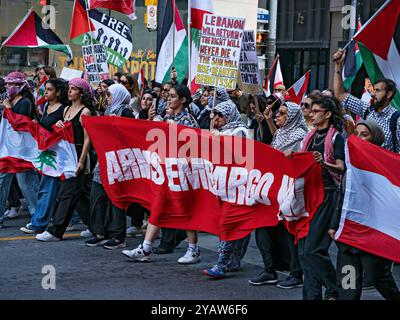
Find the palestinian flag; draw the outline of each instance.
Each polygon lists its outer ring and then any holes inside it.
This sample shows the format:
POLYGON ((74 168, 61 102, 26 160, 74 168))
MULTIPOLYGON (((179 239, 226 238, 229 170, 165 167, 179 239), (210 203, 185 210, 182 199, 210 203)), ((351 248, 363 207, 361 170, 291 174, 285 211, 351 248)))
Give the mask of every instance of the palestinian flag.
POLYGON ((190 14, 191 12, 191 51, 190 88, 193 95, 200 86, 201 85, 196 84, 195 81, 196 73, 198 65, 199 57, 199 50, 201 37, 201 33, 203 21, 204 14, 213 14, 213 4, 212 0, 192 0, 191 3, 190 14))
POLYGON ((107 62, 117 67, 121 68, 130 57, 133 48, 131 31, 129 26, 122 22, 108 16, 95 9, 89 11, 90 23, 90 29, 84 0, 75 0, 74 5, 70 33, 70 38, 72 43, 82 46, 86 45, 100 43, 105 45, 107 53, 107 62))
POLYGON ((299 104, 301 103, 307 91, 307 90, 309 84, 310 76, 310 71, 306 71, 308 72, 301 78, 290 88, 289 87, 288 93, 290 97, 290 101, 299 104))
MULTIPOLYGON (((363 63, 360 50, 356 40, 352 40, 348 48, 345 60, 343 71, 343 82, 346 90, 350 90, 351 86, 355 79, 359 70, 360 70, 363 63)), ((361 23, 360 18, 358 20, 357 31, 361 30, 361 23)))
POLYGON ((274 91, 274 90, 276 86, 280 84, 284 85, 283 78, 281 69, 280 65, 279 56, 278 54, 275 60, 267 77, 266 82, 265 89, 265 93, 267 97, 275 92, 274 91))
POLYGON ((42 105, 46 101, 44 97, 45 88, 45 84, 48 80, 48 78, 49 77, 45 76, 40 84, 40 85, 37 90, 35 99, 36 101, 36 106, 38 106, 42 105))
POLYGON ((60 39, 50 28, 46 29, 42 27, 42 20, 33 9, 31 9, 11 34, 2 44, 2 46, 9 47, 32 48, 42 48, 54 50, 62 52, 69 56, 69 61, 72 61, 73 54, 69 46, 64 44, 60 39))
POLYGON ((185 28, 174 0, 166 0, 161 11, 163 14, 163 23, 158 26, 157 39, 157 53, 156 82, 163 83, 169 80, 172 67, 174 66, 178 75, 178 81, 180 84, 187 75, 188 71, 188 41, 185 28))
MULTIPOLYGON (((387 78, 393 80, 400 88, 400 0, 388 0, 382 6, 374 15, 360 30, 353 38, 357 40, 364 64, 370 79, 374 83, 381 78, 387 78)), ((398 91, 392 103, 396 108, 400 110, 400 95, 398 91)))
POLYGON ((14 113, 11 109, 5 109, 0 126, 0 173, 16 173, 34 169, 43 174, 53 177, 60 177, 64 180, 75 176, 78 160, 74 143, 74 137, 72 125, 68 125, 63 129, 55 127, 54 132, 50 132, 27 116, 14 113))

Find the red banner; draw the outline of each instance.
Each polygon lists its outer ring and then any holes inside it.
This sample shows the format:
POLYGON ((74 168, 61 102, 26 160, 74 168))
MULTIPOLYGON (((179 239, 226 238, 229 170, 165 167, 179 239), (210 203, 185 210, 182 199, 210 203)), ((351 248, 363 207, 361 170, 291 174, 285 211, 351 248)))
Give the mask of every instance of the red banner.
POLYGON ((309 221, 322 202, 324 196, 321 170, 311 153, 299 153, 292 159, 285 158, 282 153, 268 146, 249 139, 227 136, 214 136, 208 131, 166 123, 107 116, 84 118, 83 123, 95 147, 99 160, 103 185, 112 202, 118 207, 127 208, 131 202, 137 202, 151 211, 150 223, 162 227, 204 231, 218 235, 222 240, 234 240, 243 237, 258 227, 278 225, 279 219, 289 221, 290 229, 300 238, 307 234, 309 221))

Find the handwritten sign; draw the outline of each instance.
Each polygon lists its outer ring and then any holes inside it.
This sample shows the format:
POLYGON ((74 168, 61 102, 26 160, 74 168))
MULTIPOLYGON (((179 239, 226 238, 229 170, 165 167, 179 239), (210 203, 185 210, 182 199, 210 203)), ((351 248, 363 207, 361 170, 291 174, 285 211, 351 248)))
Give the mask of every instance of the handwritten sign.
POLYGON ((107 58, 107 52, 105 46, 102 44, 93 44, 95 45, 84 46, 82 47, 83 59, 86 75, 90 83, 98 83, 106 79, 110 78, 108 67, 107 58))
POLYGON ((245 23, 245 18, 227 17, 204 14, 200 43, 199 54, 199 62, 197 70, 196 83, 202 85, 211 86, 228 89, 236 89, 238 68, 240 56, 241 46, 245 23))
POLYGON ((262 83, 259 69, 258 64, 258 57, 256 51, 256 44, 254 35, 254 31, 244 31, 242 42, 240 58, 239 65, 239 73, 238 82, 239 86, 244 93, 249 94, 256 95, 262 93, 262 89, 261 85, 262 83))

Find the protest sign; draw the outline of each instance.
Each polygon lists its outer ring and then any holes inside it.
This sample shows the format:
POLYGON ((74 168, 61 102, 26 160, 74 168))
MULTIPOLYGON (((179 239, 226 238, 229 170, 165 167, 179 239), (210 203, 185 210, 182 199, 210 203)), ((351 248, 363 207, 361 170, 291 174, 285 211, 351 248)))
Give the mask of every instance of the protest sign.
POLYGON ((251 31, 244 31, 242 42, 240 58, 239 65, 239 69, 238 84, 241 90, 246 94, 258 95, 262 93, 262 89, 261 85, 262 83, 259 70, 258 63, 258 57, 256 51, 256 44, 254 35, 254 31, 250 30, 251 31))
POLYGON ((62 70, 61 75, 60 73, 60 78, 64 79, 64 80, 68 81, 74 78, 81 78, 82 76, 82 71, 80 70, 73 69, 65 67, 62 70))
POLYGON ((217 16, 205 13, 204 17, 200 43, 199 56, 199 61, 196 78, 196 84, 218 87, 228 89, 235 89, 237 82, 237 76, 241 47, 242 39, 245 23, 245 19, 242 18, 217 16))
POLYGON ((82 47, 83 59, 86 74, 89 82, 92 83, 98 83, 106 79, 110 79, 108 68, 107 59, 107 55, 106 50, 104 45, 100 44, 93 44, 95 45, 84 46, 82 47))

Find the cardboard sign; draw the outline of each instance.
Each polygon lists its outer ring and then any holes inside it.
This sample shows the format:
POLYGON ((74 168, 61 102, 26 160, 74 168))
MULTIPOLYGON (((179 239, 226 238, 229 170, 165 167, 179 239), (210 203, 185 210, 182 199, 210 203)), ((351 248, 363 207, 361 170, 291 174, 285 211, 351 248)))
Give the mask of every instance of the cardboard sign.
POLYGON ((82 48, 84 67, 85 65, 85 72, 90 83, 98 83, 102 81, 110 78, 108 69, 107 56, 107 52, 105 46, 102 44, 93 44, 95 45, 83 46, 82 48))
POLYGON ((235 89, 237 82, 237 76, 240 56, 241 46, 245 23, 245 19, 242 18, 217 16, 209 14, 205 14, 203 20, 203 25, 201 35, 199 51, 199 62, 196 77, 196 84, 216 87, 228 89, 235 89))
POLYGON ((240 58, 239 65, 239 73, 238 82, 239 86, 244 93, 253 95, 262 94, 262 83, 259 70, 258 63, 258 57, 256 51, 256 44, 255 40, 254 31, 244 31, 242 42, 240 58))
POLYGON ((65 67, 62 70, 60 77, 61 78, 67 81, 68 81, 75 78, 81 78, 83 72, 80 70, 73 69, 65 67))

